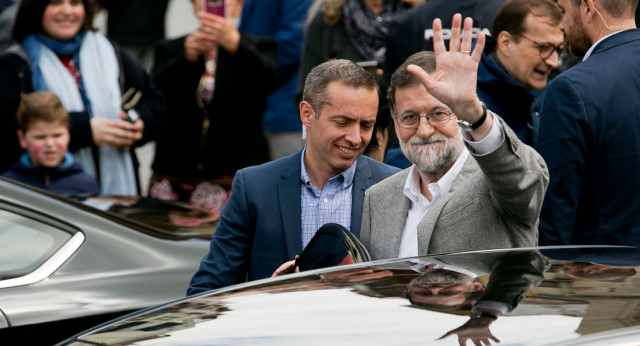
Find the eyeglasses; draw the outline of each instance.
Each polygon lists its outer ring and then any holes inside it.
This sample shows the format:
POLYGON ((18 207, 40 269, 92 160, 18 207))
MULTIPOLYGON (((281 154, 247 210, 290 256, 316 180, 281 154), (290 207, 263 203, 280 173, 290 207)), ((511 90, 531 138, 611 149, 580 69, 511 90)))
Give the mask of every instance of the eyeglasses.
POLYGON ((567 56, 567 52, 565 48, 565 44, 560 44, 558 47, 550 43, 546 43, 542 44, 522 34, 516 36, 522 37, 528 40, 534 44, 538 48, 540 53, 540 57, 543 59, 547 59, 552 55, 554 51, 558 54, 559 59, 563 59, 567 56))
POLYGON ((446 123, 451 119, 452 111, 434 111, 422 116, 418 114, 412 113, 397 115, 394 117, 397 123, 400 127, 409 129, 413 128, 417 128, 420 122, 420 118, 424 117, 430 125, 434 126, 439 125, 446 123))

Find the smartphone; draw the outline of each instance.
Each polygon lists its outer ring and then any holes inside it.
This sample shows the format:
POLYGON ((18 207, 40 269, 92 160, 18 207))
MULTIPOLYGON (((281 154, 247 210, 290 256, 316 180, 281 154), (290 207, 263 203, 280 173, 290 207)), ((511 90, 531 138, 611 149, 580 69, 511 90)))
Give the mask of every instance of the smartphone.
POLYGON ((225 1, 223 0, 202 0, 204 3, 204 8, 205 12, 217 15, 223 17, 225 17, 225 1))
POLYGON ((138 112, 133 109, 131 109, 126 112, 127 120, 129 122, 133 124, 134 123, 139 119, 140 119, 138 112))

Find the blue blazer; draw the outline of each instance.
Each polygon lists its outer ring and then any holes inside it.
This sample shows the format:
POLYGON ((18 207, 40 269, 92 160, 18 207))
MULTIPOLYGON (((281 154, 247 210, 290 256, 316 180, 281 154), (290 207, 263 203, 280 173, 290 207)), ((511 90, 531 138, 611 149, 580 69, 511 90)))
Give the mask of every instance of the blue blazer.
MULTIPOLYGON (((232 195, 221 211, 221 218, 210 244, 210 249, 201 262, 200 267, 192 279, 186 295, 189 295, 246 281, 270 277, 281 264, 292 259, 302 251, 301 218, 301 160, 302 150, 297 153, 259 166, 250 167, 240 170, 236 173, 232 186, 232 195)), ((361 155, 357 162, 352 191, 351 233, 359 237, 365 189, 400 170, 361 155)))
POLYGON ((640 245, 640 30, 635 29, 618 33, 600 42, 587 60, 573 67, 552 80, 547 89, 541 105, 541 121, 536 148, 546 161, 550 174, 550 182, 543 204, 539 229, 541 245, 572 244, 595 244, 640 245))

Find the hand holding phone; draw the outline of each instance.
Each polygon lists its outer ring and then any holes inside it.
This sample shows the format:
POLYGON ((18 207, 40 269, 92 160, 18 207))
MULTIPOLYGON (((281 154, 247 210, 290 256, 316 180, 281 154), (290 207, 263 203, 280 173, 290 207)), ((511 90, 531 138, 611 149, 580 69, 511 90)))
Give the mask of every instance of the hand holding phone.
POLYGON ((205 12, 213 14, 220 16, 224 18, 225 16, 225 1, 223 0, 202 0, 203 2, 203 7, 205 12))

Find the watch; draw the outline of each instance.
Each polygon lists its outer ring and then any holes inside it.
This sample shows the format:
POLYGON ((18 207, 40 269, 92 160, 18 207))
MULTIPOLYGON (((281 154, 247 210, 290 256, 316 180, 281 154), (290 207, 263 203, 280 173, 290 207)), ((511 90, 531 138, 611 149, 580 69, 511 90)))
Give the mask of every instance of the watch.
POLYGON ((458 119, 457 121, 460 127, 466 131, 470 131, 468 132, 474 131, 480 127, 486 120, 487 116, 487 108, 485 103, 481 101, 480 102, 482 106, 482 114, 480 118, 474 123, 472 124, 464 120, 458 119))
POLYGON ((496 319, 497 321, 497 316, 491 314, 483 311, 474 311, 476 312, 472 312, 470 316, 473 319, 480 318, 484 317, 489 318, 495 321, 496 319))

